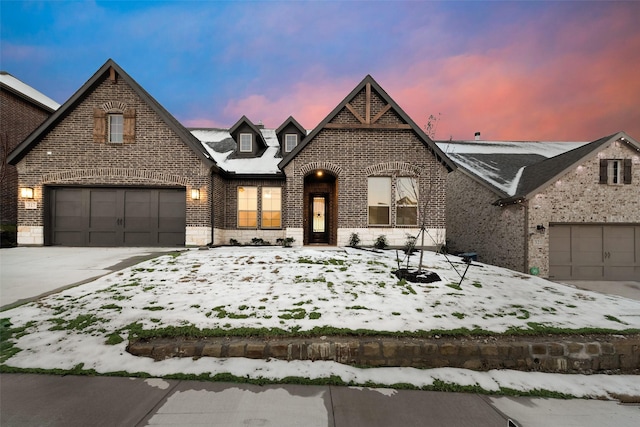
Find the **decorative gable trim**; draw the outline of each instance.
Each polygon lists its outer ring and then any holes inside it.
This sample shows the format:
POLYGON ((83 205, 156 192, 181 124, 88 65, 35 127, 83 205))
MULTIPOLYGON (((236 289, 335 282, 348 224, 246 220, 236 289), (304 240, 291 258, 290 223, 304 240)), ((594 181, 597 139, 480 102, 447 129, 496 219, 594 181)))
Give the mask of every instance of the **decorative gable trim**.
POLYGON ((330 172, 337 177, 341 176, 343 169, 338 165, 332 164, 331 162, 321 161, 311 162, 301 166, 299 171, 305 176, 318 170, 322 170, 330 172))
POLYGON ((386 173, 393 171, 414 176, 420 176, 422 171, 421 167, 405 162, 396 161, 392 162, 387 162, 374 165, 365 168, 364 173, 365 176, 371 176, 386 173))
POLYGON ((314 130, 290 153, 278 165, 281 170, 302 150, 310 143, 322 129, 364 129, 387 130, 411 130, 433 154, 439 162, 450 171, 456 170, 456 166, 453 162, 394 101, 378 84, 371 76, 367 75, 358 86, 353 89, 341 103, 336 106, 314 130), (348 122, 335 122, 334 120, 341 114, 348 114, 355 119, 348 122), (374 98, 374 93, 383 105, 372 117, 374 98), (355 98, 364 90, 364 102, 362 107, 354 104, 355 98), (381 120, 393 112, 398 120, 381 120))

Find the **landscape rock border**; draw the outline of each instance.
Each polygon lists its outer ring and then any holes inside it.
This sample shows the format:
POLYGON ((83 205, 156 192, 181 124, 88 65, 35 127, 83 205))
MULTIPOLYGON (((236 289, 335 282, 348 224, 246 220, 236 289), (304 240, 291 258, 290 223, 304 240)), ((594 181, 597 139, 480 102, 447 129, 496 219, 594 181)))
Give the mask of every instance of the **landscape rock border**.
POLYGON ((126 350, 133 355, 162 360, 174 357, 215 357, 219 358, 242 357, 253 359, 307 360, 328 360, 350 365, 369 367, 404 367, 427 368, 453 367, 484 371, 495 369, 508 369, 556 373, 575 373, 640 374, 640 334, 627 335, 492 336, 413 338, 336 336, 309 338, 252 338, 232 337, 210 338, 161 338, 132 340, 126 350))

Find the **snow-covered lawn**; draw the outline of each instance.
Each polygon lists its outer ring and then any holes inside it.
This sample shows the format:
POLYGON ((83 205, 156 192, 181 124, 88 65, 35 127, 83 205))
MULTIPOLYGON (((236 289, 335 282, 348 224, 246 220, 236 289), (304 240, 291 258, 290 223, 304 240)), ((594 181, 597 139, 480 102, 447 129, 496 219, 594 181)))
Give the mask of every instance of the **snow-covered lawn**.
MULTIPOLYGON (((640 328, 640 302, 581 290, 497 267, 474 263, 469 269, 461 286, 456 286, 461 278, 442 255, 426 252, 423 264, 442 278, 439 282, 425 284, 400 282, 391 272, 397 268, 395 251, 374 252, 354 249, 326 250, 268 247, 225 247, 208 250, 186 250, 173 255, 166 255, 2 313, 11 322, 13 348, 21 350, 2 363, 18 368, 71 369, 79 364, 99 372, 144 372, 154 375, 231 372, 236 375, 277 379, 286 376, 318 377, 337 375, 348 381, 390 384, 401 382, 423 385, 435 379, 460 384, 478 384, 490 390, 499 386, 521 389, 540 388, 540 377, 548 384, 547 389, 575 394, 598 395, 591 389, 568 384, 566 377, 581 378, 582 383, 601 384, 600 395, 618 391, 640 396, 640 381, 629 381, 628 387, 621 386, 627 375, 597 380, 593 377, 493 371, 486 373, 452 369, 417 370, 410 368, 357 369, 330 362, 296 362, 199 359, 155 361, 129 355, 125 350, 129 326, 138 322, 145 329, 192 325, 200 329, 269 328, 302 331, 325 327, 387 331, 427 331, 477 328, 498 333, 514 328, 525 329, 542 325, 569 329, 596 328, 619 330, 640 328), (120 336, 124 342, 106 344, 108 340, 120 336), (551 383, 549 378, 565 378, 551 383), (613 390, 605 387, 613 382, 613 390)), ((455 257, 451 257, 461 274, 467 266, 455 257)), ((410 261, 415 268, 417 258, 415 254, 410 261)))

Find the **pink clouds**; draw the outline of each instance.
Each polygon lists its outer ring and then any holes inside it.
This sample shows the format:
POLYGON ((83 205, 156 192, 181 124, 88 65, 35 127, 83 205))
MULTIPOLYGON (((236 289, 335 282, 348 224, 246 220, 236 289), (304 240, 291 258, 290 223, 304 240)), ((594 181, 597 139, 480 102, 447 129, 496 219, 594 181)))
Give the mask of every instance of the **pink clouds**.
MULTIPOLYGON (((395 61, 377 72, 370 71, 377 80, 418 125, 424 126, 431 114, 442 114, 435 139, 472 139, 475 131, 482 131, 482 138, 522 140, 591 140, 622 129, 640 139, 640 36, 628 8, 613 5, 603 14, 588 12, 565 13, 558 17, 558 8, 552 8, 528 20, 485 30, 483 36, 469 42, 470 47, 455 55, 437 55, 430 45, 425 47, 431 54, 421 56, 412 51, 405 61, 395 61), (483 40, 491 42, 490 46, 483 46, 483 40)), ((307 128, 314 128, 366 74, 345 76, 337 79, 325 71, 317 73, 306 73, 299 81, 281 85, 282 94, 271 90, 228 101, 224 109, 224 116, 232 123, 244 114, 257 123, 260 119, 269 127, 277 127, 291 114, 307 128)), ((442 45, 437 51, 445 51, 442 45)))

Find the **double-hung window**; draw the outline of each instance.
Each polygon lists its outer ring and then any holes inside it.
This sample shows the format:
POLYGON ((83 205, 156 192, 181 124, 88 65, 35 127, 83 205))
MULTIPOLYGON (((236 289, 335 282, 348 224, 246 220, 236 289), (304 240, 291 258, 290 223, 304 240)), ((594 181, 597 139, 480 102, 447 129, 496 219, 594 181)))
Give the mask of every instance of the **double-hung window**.
POLYGON ((237 226, 240 228, 257 228, 257 187, 251 187, 241 186, 237 188, 238 209, 237 226))
POLYGON ((418 186, 416 178, 404 177, 398 177, 396 180, 396 225, 417 225, 418 219, 418 186))
POLYGON ((281 187, 263 187, 262 190, 261 223, 261 228, 281 228, 281 187))
POLYGON ((253 135, 250 133, 241 133, 239 136, 240 139, 239 144, 239 151, 245 153, 249 152, 248 153, 252 152, 253 148, 253 135))
POLYGON ((632 180, 632 164, 631 159, 600 159, 600 184, 618 185, 625 184, 631 184, 632 180))
POLYGON ((296 134, 285 134, 285 152, 290 152, 297 146, 298 142, 298 135, 296 134))
POLYGON ((123 114, 108 114, 108 142, 113 143, 123 143, 124 125, 124 119, 123 114))
POLYGON ((391 177, 370 177, 368 180, 368 223, 371 225, 390 225, 391 190, 391 177))

